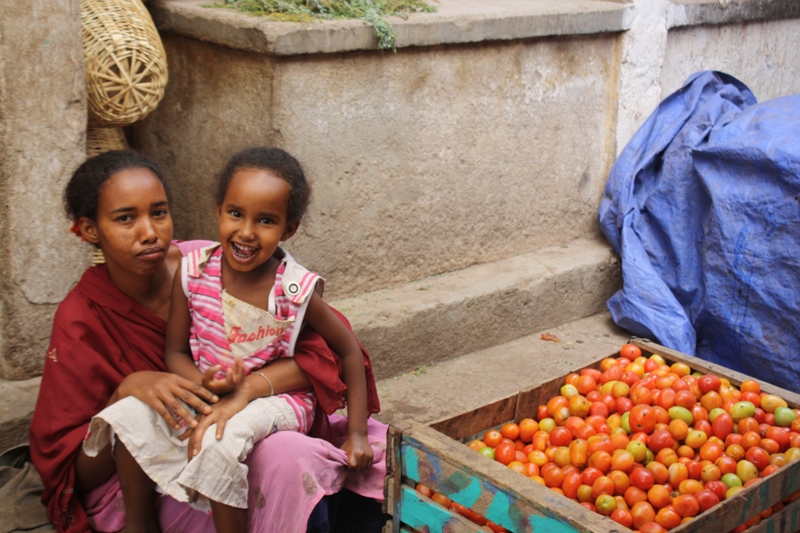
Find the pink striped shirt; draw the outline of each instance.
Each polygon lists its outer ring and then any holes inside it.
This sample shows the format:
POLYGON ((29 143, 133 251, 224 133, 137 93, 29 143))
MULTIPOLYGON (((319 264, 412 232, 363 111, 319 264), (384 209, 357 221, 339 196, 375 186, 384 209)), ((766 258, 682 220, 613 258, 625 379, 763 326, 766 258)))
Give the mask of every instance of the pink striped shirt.
MULTIPOLYGON (((293 357, 295 345, 311 295, 317 287, 322 288, 323 279, 298 265, 288 253, 279 248, 275 256, 282 257, 269 298, 269 313, 275 321, 271 324, 265 324, 252 331, 244 331, 240 325, 227 329, 224 308, 227 303, 246 314, 249 304, 229 297, 222 286, 221 269, 222 249, 218 242, 209 246, 192 251, 183 258, 181 268, 182 283, 188 302, 191 319, 190 342, 193 358, 202 373, 214 365, 221 365, 223 369, 232 367, 236 356, 242 356, 246 375, 278 358, 293 357), (243 354, 249 347, 254 347, 254 351, 243 354)), ((299 431, 307 433, 311 426, 316 400, 312 390, 278 394, 291 405, 300 423, 299 431)))

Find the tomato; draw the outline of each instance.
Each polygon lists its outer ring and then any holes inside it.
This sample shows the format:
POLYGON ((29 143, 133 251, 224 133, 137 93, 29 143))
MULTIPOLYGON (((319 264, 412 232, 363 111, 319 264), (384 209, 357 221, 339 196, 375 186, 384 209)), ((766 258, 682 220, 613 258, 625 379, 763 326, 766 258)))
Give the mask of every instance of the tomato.
POLYGON ((629 425, 632 432, 642 432, 649 433, 654 430, 656 422, 656 415, 652 407, 648 404, 639 404, 634 406, 630 411, 630 414, 628 420, 629 425))
POLYGON ((766 466, 770 464, 770 455, 762 448, 758 446, 754 446, 747 450, 745 457, 749 461, 759 470, 763 470, 766 466))
POLYGON ((617 507, 617 500, 612 496, 608 494, 600 494, 597 498, 594 503, 595 508, 600 515, 609 516, 617 507))
POLYGON ((594 377, 590 375, 584 375, 579 377, 576 386, 580 394, 584 395, 584 396, 597 389, 597 383, 594 377))
POLYGON ((543 478, 547 487, 552 488, 556 487, 560 488, 566 476, 565 475, 562 469, 554 465, 554 467, 546 470, 542 469, 541 471, 541 475, 543 478))
POLYGON ((654 509, 649 502, 637 502, 632 506, 630 511, 633 521, 633 526, 638 530, 647 523, 654 523, 656 514, 654 509))
POLYGON ((737 460, 727 455, 723 455, 715 461, 715 465, 719 468, 721 473, 723 477, 728 474, 736 472, 737 460))
POLYGON ((558 446, 568 446, 573 438, 571 432, 565 427, 560 426, 553 429, 549 434, 549 438, 551 445, 558 446))
POLYGON ((745 483, 750 480, 758 477, 758 470, 755 465, 751 462, 745 459, 744 459, 737 462, 736 474, 743 483, 745 483))
POLYGON ((446 508, 449 508, 452 502, 448 497, 438 492, 434 492, 431 497, 432 500, 438 504, 446 508))
POLYGON ((675 404, 686 408, 691 409, 695 405, 697 401, 694 395, 691 391, 687 390, 680 390, 676 392, 675 399, 675 404))
POLYGON ((488 446, 485 447, 480 449, 478 452, 488 458, 492 460, 496 459, 495 458, 495 450, 492 448, 488 446))
POLYGON ((506 442, 501 442, 494 448, 495 456, 495 460, 502 464, 507 465, 516 459, 516 450, 513 444, 506 442))
POLYGON ((614 483, 614 496, 622 496, 625 492, 631 485, 630 479, 627 474, 620 470, 613 470, 606 476, 614 483))
POLYGON ((782 451, 789 447, 790 441, 790 436, 789 432, 782 428, 771 426, 765 432, 764 437, 775 440, 778 444, 782 451))
POLYGON ((613 496, 615 491, 615 486, 613 481, 609 478, 605 476, 601 476, 596 479, 592 485, 592 497, 596 499, 601 495, 604 494, 613 496))
POLYGON ((629 507, 633 507, 636 503, 641 502, 647 502, 647 495, 646 490, 640 488, 635 486, 631 485, 625 492, 623 496, 625 500, 629 507))
POLYGON ((742 445, 745 450, 747 450, 755 446, 759 446, 761 441, 761 437, 759 433, 755 431, 748 431, 742 435, 742 445))
POLYGON ((713 435, 721 439, 726 439, 728 435, 732 433, 734 421, 730 414, 726 413, 718 414, 711 425, 713 435))
POLYGON ((523 442, 527 443, 531 443, 534 435, 539 429, 539 425, 537 421, 531 418, 525 418, 519 422, 520 433, 519 437, 523 442))
POLYGON ((621 414, 630 411, 634 405, 632 401, 629 397, 623 396, 616 397, 615 406, 616 412, 621 414))
POLYGON ((582 477, 580 473, 575 471, 565 474, 561 487, 564 492, 564 495, 572 499, 578 499, 578 490, 582 484, 582 477))
POLYGON ((669 477, 669 483, 674 487, 678 487, 681 481, 688 479, 688 471, 687 466, 679 462, 675 462, 668 467, 669 477))
POLYGON ((661 509, 657 512, 655 521, 666 530, 672 529, 680 525, 681 521, 681 515, 672 506, 668 506, 661 509))
POLYGON ((620 350, 620 357, 629 359, 630 360, 634 360, 642 355, 641 349, 634 345, 629 343, 625 343, 620 350))
POLYGON ((636 487, 645 491, 650 489, 655 484, 655 477, 652 471, 645 468, 640 467, 634 469, 629 476, 631 484, 636 487))
POLYGON ((670 433, 666 430, 658 430, 648 437, 647 445, 656 454, 663 449, 674 447, 675 441, 670 433))
POLYGON ((488 447, 492 448, 496 447, 501 441, 503 437, 499 431, 495 430, 488 430, 481 439, 488 447))
POLYGON ((783 399, 776 395, 766 394, 761 399, 761 407, 765 412, 770 413, 774 413, 778 407, 788 407, 787 403, 783 399))
POLYGON ((500 431, 503 437, 509 439, 514 440, 518 438, 520 434, 520 427, 518 424, 511 422, 501 425, 500 431))
POLYGON ((723 445, 715 441, 709 440, 702 445, 699 451, 699 456, 701 460, 707 460, 712 462, 721 456, 724 451, 723 445))
POLYGON ((682 494, 673 499, 672 503, 680 517, 693 517, 697 515, 700 510, 698 501, 694 495, 688 494, 682 494))
POLYGON ((695 494, 695 498, 697 499, 699 507, 699 511, 703 512, 707 510, 715 505, 721 501, 719 497, 715 493, 708 489, 705 489, 695 494))
POLYGON ((539 405, 537 411, 537 420, 540 421, 549 416, 546 405, 539 405))
POLYGON ((425 496, 429 498, 432 496, 433 492, 429 487, 421 483, 417 483, 416 487, 416 491, 425 496))
POLYGON ((590 455, 588 462, 589 466, 596 468, 604 473, 608 472, 611 468, 611 454, 605 451, 601 450, 595 452, 590 455))
POLYGON ((720 377, 713 375, 709 374, 703 376, 699 378, 697 382, 698 386, 703 394, 713 391, 717 392, 720 390, 721 382, 720 377))
POLYGON ((660 509, 671 503, 670 491, 663 485, 653 485, 648 491, 648 501, 655 509, 660 509))
POLYGON ((685 440, 686 445, 690 447, 695 450, 698 450, 702 445, 706 443, 707 439, 707 435, 703 431, 695 430, 690 430, 685 440))
POLYGON ((617 508, 611 513, 610 518, 621 525, 625 527, 630 528, 633 523, 633 519, 630 511, 623 509, 617 508))
POLYGON ((603 472, 596 468, 590 466, 583 470, 582 475, 582 483, 591 486, 593 485, 596 479, 603 476, 603 472))
POLYGON ((691 494, 693 495, 703 490, 703 484, 699 481, 695 479, 688 479, 681 482, 678 487, 678 492, 681 494, 691 494))
POLYGON ((652 461, 647 464, 645 468, 653 474, 655 482, 659 484, 667 482, 669 478, 669 474, 667 466, 657 461, 652 461))

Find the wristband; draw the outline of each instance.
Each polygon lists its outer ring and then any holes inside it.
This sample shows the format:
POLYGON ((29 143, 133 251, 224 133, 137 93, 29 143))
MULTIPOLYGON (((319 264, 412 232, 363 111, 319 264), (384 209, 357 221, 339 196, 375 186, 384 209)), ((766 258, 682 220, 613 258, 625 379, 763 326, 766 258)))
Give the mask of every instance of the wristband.
POLYGON ((270 387, 270 393, 269 397, 274 395, 274 389, 273 385, 270 380, 267 376, 260 372, 253 372, 253 373, 258 375, 265 379, 268 383, 270 387))

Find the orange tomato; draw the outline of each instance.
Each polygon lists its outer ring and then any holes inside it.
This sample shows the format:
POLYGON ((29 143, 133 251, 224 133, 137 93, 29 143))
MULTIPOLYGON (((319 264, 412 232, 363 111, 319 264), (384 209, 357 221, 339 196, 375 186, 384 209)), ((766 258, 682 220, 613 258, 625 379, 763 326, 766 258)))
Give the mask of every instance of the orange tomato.
POLYGON ((673 505, 678 514, 682 517, 695 517, 699 512, 699 503, 695 496, 691 494, 682 494, 673 499, 673 505))
POLYGON ((660 509, 670 504, 671 500, 670 491, 664 485, 656 484, 651 487, 648 491, 648 501, 655 509, 660 509))
POLYGON ((757 381, 753 380, 744 380, 739 388, 743 392, 752 392, 757 394, 760 393, 761 389, 760 385, 757 381))
POLYGON ((657 524, 668 530, 672 529, 680 525, 681 521, 681 515, 671 506, 661 508, 657 513, 655 520, 657 524))
POLYGON ((634 504, 630 510, 633 521, 633 526, 639 531, 645 524, 654 522, 656 515, 655 511, 651 503, 642 501, 634 504))
POLYGON ((506 442, 500 442, 495 448, 495 460, 501 463, 501 464, 508 465, 516 459, 516 450, 513 444, 506 442))
POLYGON ((516 440, 520 435, 520 429, 519 425, 513 422, 509 422, 501 426, 500 431, 503 437, 512 440, 516 440))
POLYGON ((497 430, 488 430, 484 435, 481 440, 489 447, 494 448, 502 441, 503 435, 497 430))

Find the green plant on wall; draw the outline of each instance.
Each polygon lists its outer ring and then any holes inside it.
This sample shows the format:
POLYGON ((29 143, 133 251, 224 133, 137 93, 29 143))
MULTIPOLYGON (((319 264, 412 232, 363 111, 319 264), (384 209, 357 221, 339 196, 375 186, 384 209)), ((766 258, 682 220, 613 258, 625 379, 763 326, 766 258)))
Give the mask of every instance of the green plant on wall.
POLYGON ((213 5, 215 7, 226 7, 250 14, 264 16, 274 20, 301 22, 309 22, 317 20, 348 19, 360 19, 365 23, 373 26, 378 40, 378 48, 395 50, 396 33, 384 17, 389 16, 398 16, 406 19, 409 14, 417 12, 433 12, 437 9, 422 0, 223 0, 213 5))

